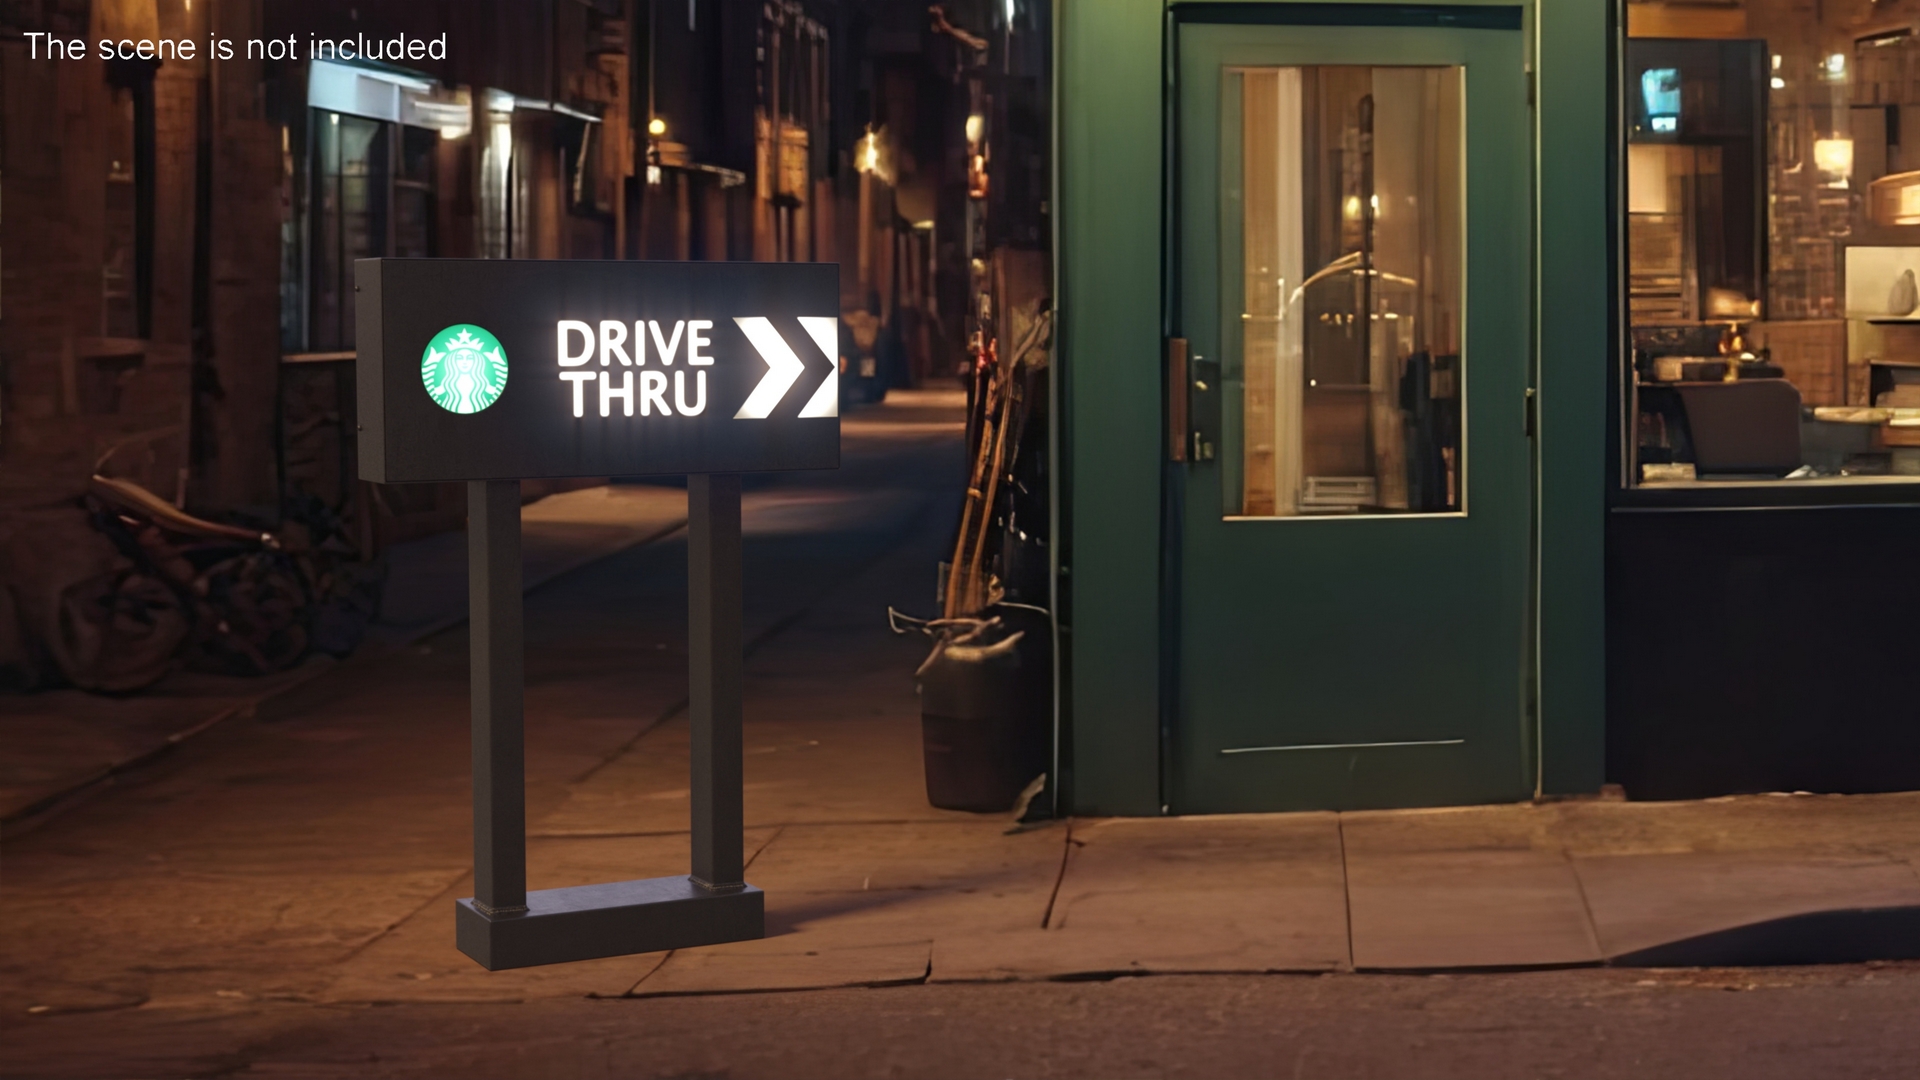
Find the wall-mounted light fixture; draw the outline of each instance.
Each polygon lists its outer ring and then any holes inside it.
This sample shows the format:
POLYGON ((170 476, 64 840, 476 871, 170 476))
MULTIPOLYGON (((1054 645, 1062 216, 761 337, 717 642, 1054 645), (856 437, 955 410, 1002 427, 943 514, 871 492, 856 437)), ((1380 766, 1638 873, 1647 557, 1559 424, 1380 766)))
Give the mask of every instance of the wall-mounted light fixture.
POLYGON ((888 182, 892 182, 891 161, 886 149, 884 129, 869 129, 855 142, 853 162, 858 173, 874 175, 888 182))

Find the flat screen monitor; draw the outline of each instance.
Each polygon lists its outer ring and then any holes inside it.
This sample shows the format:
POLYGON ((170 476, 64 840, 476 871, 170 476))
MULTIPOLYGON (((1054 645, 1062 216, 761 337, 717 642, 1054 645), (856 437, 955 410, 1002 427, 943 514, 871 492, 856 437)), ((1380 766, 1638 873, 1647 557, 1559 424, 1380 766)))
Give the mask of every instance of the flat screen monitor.
POLYGON ((1646 68, 1640 75, 1640 86, 1647 131, 1658 134, 1678 134, 1681 109, 1681 78, 1679 69, 1671 67, 1646 68))

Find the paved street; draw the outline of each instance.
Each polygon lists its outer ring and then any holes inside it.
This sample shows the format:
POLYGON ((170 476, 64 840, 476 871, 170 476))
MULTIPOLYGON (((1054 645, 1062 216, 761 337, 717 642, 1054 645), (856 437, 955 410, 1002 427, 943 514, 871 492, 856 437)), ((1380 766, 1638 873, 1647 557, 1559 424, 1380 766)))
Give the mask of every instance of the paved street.
POLYGON ((1175 976, 1088 982, 918 985, 873 989, 612 1000, 560 998, 503 1003, 330 1006, 220 999, 194 1008, 148 1008, 48 1019, 32 1030, 8 1025, 0 1072, 10 1077, 543 1078, 734 1080, 747 1078, 1216 1077, 1491 1080, 1554 1077, 1782 1080, 1910 1077, 1920 1048, 1920 969, 1895 967, 1685 972, 1598 970, 1456 976, 1175 976))
MULTIPOLYGON (((489 974, 452 949, 452 901, 470 893, 465 628, 342 666, 221 724, 7 840, 0 862, 0 1076, 641 1076, 1909 1076, 1919 1047, 1920 964, 1785 968, 1607 967, 1602 964, 1699 964, 1788 954, 1811 938, 1779 929, 1808 912, 1863 908, 1882 921, 1826 927, 1819 948, 1901 949, 1920 904, 1920 797, 1760 797, 1682 804, 1575 802, 1438 811, 1059 822, 1032 828, 926 806, 911 678, 925 643, 886 633, 885 606, 927 613, 961 474, 957 400, 908 395, 847 420, 844 469, 759 483, 747 493, 747 877, 769 891, 766 941, 489 974)), ((532 888, 677 873, 686 861, 685 550, 677 534, 619 552, 538 587, 528 598, 529 862, 532 888)))

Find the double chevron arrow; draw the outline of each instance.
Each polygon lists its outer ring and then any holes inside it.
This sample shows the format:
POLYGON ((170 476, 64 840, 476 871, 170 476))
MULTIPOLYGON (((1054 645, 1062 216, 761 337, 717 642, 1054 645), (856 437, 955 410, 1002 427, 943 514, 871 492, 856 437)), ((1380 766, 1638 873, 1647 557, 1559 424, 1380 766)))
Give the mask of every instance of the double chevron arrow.
MULTIPOLYGON (((766 419, 805 370, 805 366, 766 317, 736 317, 735 321, 769 368, 735 415, 734 419, 766 419)), ((837 319, 830 317, 801 317, 797 318, 807 334, 830 361, 829 373, 798 414, 801 418, 838 417, 838 356, 837 319)))

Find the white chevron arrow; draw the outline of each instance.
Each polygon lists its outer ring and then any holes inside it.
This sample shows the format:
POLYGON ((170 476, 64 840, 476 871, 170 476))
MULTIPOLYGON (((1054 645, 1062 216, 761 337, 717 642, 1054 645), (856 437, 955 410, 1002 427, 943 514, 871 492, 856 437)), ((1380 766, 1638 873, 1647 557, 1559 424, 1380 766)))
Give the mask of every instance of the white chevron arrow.
POLYGON ((803 365, 766 317, 736 317, 735 322, 770 368, 735 415, 736 419, 766 419, 805 369, 803 365))
MULTIPOLYGON (((768 417, 805 370, 804 365, 766 317, 736 317, 735 322, 770 368, 735 415, 735 419, 763 419, 768 417)), ((827 379, 811 397, 800 413, 802 417, 837 416, 837 320, 823 317, 803 317, 799 320, 811 339, 834 361, 827 379)))
POLYGON ((829 361, 829 373, 799 413, 801 418, 822 417, 837 417, 838 413, 838 319, 830 317, 802 317, 798 321, 829 361))

